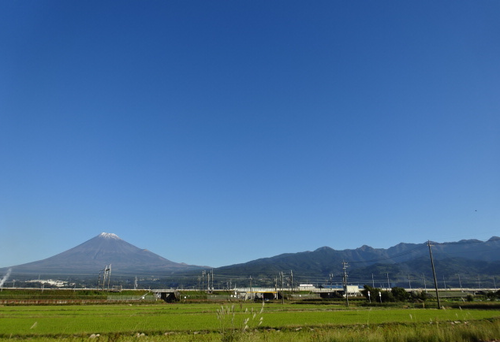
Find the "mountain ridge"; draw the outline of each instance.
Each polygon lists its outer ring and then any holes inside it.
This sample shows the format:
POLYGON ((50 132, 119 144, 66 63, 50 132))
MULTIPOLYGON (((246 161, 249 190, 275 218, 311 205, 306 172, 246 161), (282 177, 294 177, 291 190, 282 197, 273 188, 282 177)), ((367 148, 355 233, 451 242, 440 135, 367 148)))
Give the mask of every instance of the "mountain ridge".
MULTIPOLYGON (((358 277, 360 282, 366 281, 366 274, 380 277, 390 274, 394 277, 404 277, 404 273, 417 277, 417 271, 429 277, 429 252, 428 243, 402 243, 386 248, 374 248, 365 244, 355 249, 337 250, 327 246, 320 247, 312 251, 305 251, 293 253, 283 253, 275 256, 260 258, 246 262, 214 268, 216 274, 223 278, 240 278, 244 275, 273 279, 279 272, 293 272, 304 279, 324 279, 341 273, 343 262, 348 262, 351 280, 358 277)), ((146 249, 140 249, 111 233, 101 234, 71 249, 42 260, 10 267, 15 273, 34 274, 66 274, 95 275, 107 265, 112 264, 113 274, 130 275, 147 275, 159 277, 188 277, 199 278, 199 271, 213 268, 206 266, 199 266, 173 262, 146 249)), ((442 243, 431 242, 436 264, 446 268, 440 273, 450 275, 461 273, 471 276, 475 273, 490 277, 500 273, 500 237, 494 236, 486 241, 473 239, 442 243)), ((4 273, 9 267, 0 269, 4 273)))
MULTIPOLYGON (((333 274, 339 276, 342 272, 343 261, 348 262, 351 280, 356 279, 361 283, 368 283, 367 274, 381 278, 391 273, 395 279, 411 275, 415 278, 423 275, 431 278, 429 251, 428 242, 422 243, 400 243, 387 249, 375 248, 365 245, 355 249, 336 250, 330 247, 324 246, 312 251, 293 253, 285 253, 272 257, 258 259, 243 263, 216 268, 216 273, 229 278, 242 274, 249 274, 256 278, 272 277, 279 273, 292 271, 296 275, 302 275, 302 279, 328 279, 333 274), (416 273, 417 268, 420 273, 416 273)), ((450 269, 442 270, 442 274, 451 275, 459 273, 478 276, 493 277, 500 272, 500 238, 493 237, 486 241, 472 239, 459 242, 447 242, 443 243, 431 242, 434 259, 437 265, 445 265, 450 269)))

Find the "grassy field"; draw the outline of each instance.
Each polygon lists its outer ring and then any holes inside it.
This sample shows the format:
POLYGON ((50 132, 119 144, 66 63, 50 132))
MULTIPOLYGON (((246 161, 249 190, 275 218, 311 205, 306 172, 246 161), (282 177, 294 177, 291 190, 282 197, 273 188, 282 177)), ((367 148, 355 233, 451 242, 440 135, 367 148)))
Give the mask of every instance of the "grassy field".
POLYGON ((410 341, 411 339, 396 339, 405 336, 429 336, 429 341, 447 341, 447 339, 434 339, 440 336, 447 338, 456 333, 469 339, 454 337, 454 341, 474 341, 500 339, 500 310, 456 309, 362 308, 344 308, 332 305, 300 305, 271 303, 265 305, 249 303, 227 304, 204 303, 200 304, 161 304, 139 305, 126 304, 112 305, 66 305, 0 306, 0 339, 72 340, 99 336, 99 340, 126 340, 140 335, 143 339, 184 341, 191 340, 250 340, 331 341, 342 340, 399 341, 410 341))

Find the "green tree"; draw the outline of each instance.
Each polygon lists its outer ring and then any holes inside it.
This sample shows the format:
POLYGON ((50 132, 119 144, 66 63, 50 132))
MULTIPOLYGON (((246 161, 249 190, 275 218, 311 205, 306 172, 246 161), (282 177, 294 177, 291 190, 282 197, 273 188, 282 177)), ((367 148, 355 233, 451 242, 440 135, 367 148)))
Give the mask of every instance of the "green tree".
POLYGON ((396 301, 394 296, 391 292, 387 291, 384 291, 379 288, 372 287, 368 285, 364 285, 364 290, 361 291, 364 297, 368 299, 369 298, 368 293, 370 293, 371 301, 380 303, 380 300, 382 300, 382 303, 389 302, 394 302, 396 301))
POLYGON ((368 300, 370 300, 373 302, 379 301, 378 300, 378 296, 379 292, 383 292, 378 288, 376 288, 368 285, 364 285, 364 289, 361 292, 364 297, 368 300))
POLYGON ((404 288, 400 287, 393 287, 391 290, 391 292, 395 300, 395 301, 406 302, 410 300, 411 296, 404 288))

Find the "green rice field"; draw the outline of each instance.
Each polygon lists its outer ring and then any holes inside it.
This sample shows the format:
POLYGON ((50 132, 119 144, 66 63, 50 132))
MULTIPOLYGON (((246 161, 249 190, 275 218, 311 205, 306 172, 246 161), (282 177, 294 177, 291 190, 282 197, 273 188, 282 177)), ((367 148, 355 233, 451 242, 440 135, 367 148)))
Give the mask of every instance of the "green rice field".
POLYGON ((491 341, 500 338, 500 309, 481 310, 475 309, 428 309, 363 307, 347 308, 336 305, 288 304, 227 303, 223 304, 210 303, 170 304, 157 304, 55 305, 24 305, 0 306, 0 340, 20 339, 41 340, 77 340, 97 338, 101 340, 126 340, 141 337, 145 340, 172 340, 185 341, 189 340, 226 341, 246 340, 333 341, 340 340, 393 341, 410 341, 412 336, 429 336, 429 341, 445 341, 453 335, 444 335, 442 340, 437 338, 446 331, 460 333, 453 338, 457 341, 491 341))

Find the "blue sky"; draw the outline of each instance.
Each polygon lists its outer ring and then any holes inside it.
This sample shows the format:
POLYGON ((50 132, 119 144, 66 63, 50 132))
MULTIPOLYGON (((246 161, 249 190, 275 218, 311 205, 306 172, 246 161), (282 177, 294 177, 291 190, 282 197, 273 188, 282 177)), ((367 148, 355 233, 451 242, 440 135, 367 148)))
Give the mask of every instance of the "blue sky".
POLYGON ((449 241, 473 238, 484 240, 500 233, 500 1, 251 1, 2 1, 0 9, 0 267, 43 259, 75 246, 103 232, 114 233, 138 247, 148 249, 172 261, 217 267, 290 252, 299 252, 327 246, 337 249, 351 249, 366 245, 384 249, 400 242, 449 241))

